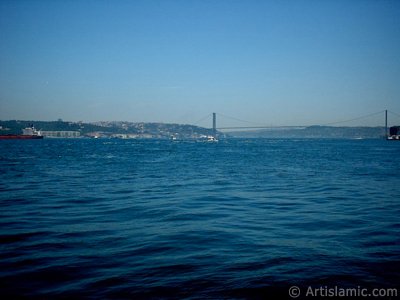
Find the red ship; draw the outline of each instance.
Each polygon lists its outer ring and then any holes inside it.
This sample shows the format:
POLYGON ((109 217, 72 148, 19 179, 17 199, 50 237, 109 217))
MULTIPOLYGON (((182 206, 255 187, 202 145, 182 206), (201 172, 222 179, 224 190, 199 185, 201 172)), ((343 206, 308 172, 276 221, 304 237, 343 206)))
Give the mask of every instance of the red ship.
POLYGON ((36 130, 33 125, 30 127, 25 128, 21 131, 23 131, 22 135, 11 134, 1 135, 0 134, 0 139, 43 139, 43 136, 40 131, 36 130))

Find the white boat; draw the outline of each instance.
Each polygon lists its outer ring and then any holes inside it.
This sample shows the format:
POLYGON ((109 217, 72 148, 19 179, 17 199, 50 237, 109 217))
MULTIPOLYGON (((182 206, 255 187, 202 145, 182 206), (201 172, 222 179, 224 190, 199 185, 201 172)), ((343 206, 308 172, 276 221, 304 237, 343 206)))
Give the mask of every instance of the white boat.
POLYGON ((218 142, 218 139, 214 136, 207 136, 207 142, 218 142))

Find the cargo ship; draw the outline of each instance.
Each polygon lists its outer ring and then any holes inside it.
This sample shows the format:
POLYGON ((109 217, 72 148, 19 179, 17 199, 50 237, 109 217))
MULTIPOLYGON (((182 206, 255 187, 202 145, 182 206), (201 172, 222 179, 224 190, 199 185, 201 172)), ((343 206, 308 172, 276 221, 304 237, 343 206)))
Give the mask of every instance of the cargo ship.
POLYGON ((22 134, 20 135, 16 134, 12 134, 0 135, 0 139, 43 139, 43 136, 40 131, 36 130, 34 126, 32 125, 29 127, 25 127, 27 128, 22 129, 22 134))
POLYGON ((390 127, 389 135, 387 136, 387 140, 395 140, 399 141, 400 139, 400 126, 392 126, 394 127, 390 127))

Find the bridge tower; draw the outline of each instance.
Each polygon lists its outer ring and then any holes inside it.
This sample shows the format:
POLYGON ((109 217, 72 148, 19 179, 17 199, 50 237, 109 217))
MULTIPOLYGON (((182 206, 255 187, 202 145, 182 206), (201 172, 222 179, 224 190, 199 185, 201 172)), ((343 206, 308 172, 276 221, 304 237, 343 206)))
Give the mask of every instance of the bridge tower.
POLYGON ((389 137, 388 136, 388 123, 387 114, 387 110, 385 110, 385 138, 389 137))
POLYGON ((216 113, 213 113, 213 126, 212 130, 213 130, 212 132, 215 139, 217 131, 216 127, 217 129, 216 124, 216 113))

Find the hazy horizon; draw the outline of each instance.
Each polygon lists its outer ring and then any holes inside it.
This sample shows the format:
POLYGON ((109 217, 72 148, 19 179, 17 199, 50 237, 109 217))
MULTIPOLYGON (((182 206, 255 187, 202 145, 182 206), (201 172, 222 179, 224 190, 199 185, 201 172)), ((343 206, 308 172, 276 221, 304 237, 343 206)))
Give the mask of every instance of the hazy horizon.
MULTIPOLYGON (((400 1, 113 1, 0 1, 0 120, 28 120, 108 121, 181 123, 192 124, 210 113, 215 112, 260 124, 283 125, 324 124, 358 117, 386 109, 399 113, 400 39, 400 1)), ((383 116, 377 115, 365 125, 381 126, 383 116)), ((220 120, 222 125, 244 125, 239 122, 220 120)))

